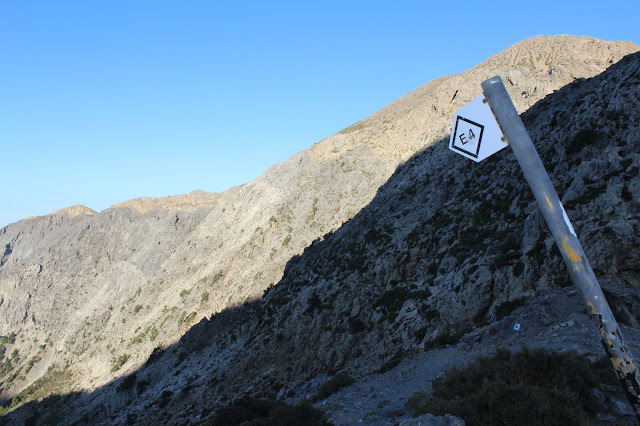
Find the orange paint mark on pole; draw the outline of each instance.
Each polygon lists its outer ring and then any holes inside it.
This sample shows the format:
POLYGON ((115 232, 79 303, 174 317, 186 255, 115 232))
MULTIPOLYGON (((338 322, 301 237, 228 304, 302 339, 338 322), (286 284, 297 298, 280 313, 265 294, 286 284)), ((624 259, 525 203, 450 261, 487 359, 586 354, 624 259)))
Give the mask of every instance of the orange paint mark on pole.
POLYGON ((567 254, 568 258, 573 262, 576 263, 580 261, 581 259, 579 255, 575 252, 567 242, 569 238, 565 236, 564 241, 563 239, 562 246, 563 248, 567 254))
POLYGON ((615 318, 609 306, 566 213, 522 121, 499 76, 482 82, 484 94, 497 121, 505 136, 509 138, 511 147, 533 192, 556 243, 563 255, 563 259, 569 269, 572 280, 582 292, 586 302, 598 324, 604 349, 612 364, 638 419, 640 420, 640 374, 619 329, 615 318))
POLYGON ((551 213, 555 213, 553 204, 550 199, 546 194, 545 196, 546 202, 549 209, 551 213))

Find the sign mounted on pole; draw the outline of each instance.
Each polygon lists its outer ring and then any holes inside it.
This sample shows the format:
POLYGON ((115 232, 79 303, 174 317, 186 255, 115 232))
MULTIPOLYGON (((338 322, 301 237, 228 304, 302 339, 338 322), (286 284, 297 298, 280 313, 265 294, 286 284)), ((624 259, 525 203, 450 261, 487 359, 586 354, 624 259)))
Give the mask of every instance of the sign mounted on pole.
POLYGON ((512 149, 531 188, 574 283, 581 291, 591 314, 597 323, 602 344, 623 387, 637 417, 640 421, 640 372, 624 339, 613 314, 574 230, 526 129, 500 77, 496 76, 485 81, 481 85, 490 107, 510 143, 512 149))
POLYGON ((484 95, 480 95, 456 112, 453 123, 449 147, 453 151, 474 161, 479 162, 487 158, 507 146, 503 139, 503 135, 491 109, 485 99, 484 95))

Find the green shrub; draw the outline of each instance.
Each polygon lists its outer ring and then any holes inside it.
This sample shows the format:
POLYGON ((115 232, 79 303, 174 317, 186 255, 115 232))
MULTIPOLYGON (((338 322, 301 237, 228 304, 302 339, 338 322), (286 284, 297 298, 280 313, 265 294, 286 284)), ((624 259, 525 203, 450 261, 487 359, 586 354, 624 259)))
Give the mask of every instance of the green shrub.
POLYGON ((525 302, 525 298, 516 298, 518 299, 508 300, 502 303, 495 308, 495 319, 500 320, 505 317, 511 314, 516 308, 523 306, 525 302))
POLYGON ((183 324, 185 319, 187 315, 187 311, 185 310, 183 311, 182 311, 178 318, 177 323, 178 327, 179 327, 183 324))
POLYGON ((0 344, 14 344, 15 342, 16 333, 15 332, 11 332, 8 336, 0 336, 0 344))
POLYGON ((173 393, 173 391, 169 390, 164 390, 162 393, 160 398, 158 402, 158 406, 161 408, 165 408, 169 403, 172 397, 173 393))
POLYGON ((117 391, 122 392, 120 391, 125 391, 131 388, 136 384, 137 378, 137 373, 134 372, 134 373, 124 378, 117 387, 117 391))
POLYGON ((519 258, 521 254, 519 250, 509 250, 498 255, 495 259, 494 263, 490 265, 490 268, 496 269, 497 268, 511 264, 512 261, 519 258))
POLYGON ((384 318, 392 320, 397 316, 397 314, 402 307, 406 300, 410 299, 423 300, 427 299, 431 294, 429 290, 421 290, 411 291, 404 287, 400 286, 397 286, 385 292, 384 292, 376 302, 376 306, 382 306, 388 315, 384 318))
POLYGON ((343 387, 351 385, 355 380, 350 376, 346 373, 340 373, 321 385, 318 392, 313 399, 314 403, 315 402, 325 399, 329 396, 336 392, 343 387))
POLYGON ((522 261, 518 261, 513 267, 513 271, 512 269, 513 274, 515 277, 519 277, 523 272, 525 267, 523 262, 522 261))
POLYGON ((144 333, 141 333, 137 335, 132 339, 131 344, 138 344, 142 343, 143 340, 145 336, 144 333))
POLYGON ((410 297, 409 292, 406 288, 402 287, 395 287, 383 293, 378 300, 376 305, 384 307, 387 312, 392 313, 397 313, 402 307, 405 301, 410 297))
POLYGON ((254 426, 271 426, 275 425, 290 426, 317 426, 332 425, 325 418, 323 411, 312 406, 311 404, 303 402, 293 406, 277 401, 244 397, 218 409, 216 414, 211 423, 214 426, 241 425, 239 424, 254 426))
POLYGON ((211 285, 213 285, 222 278, 224 274, 222 270, 221 270, 216 273, 216 274, 212 279, 211 285))
POLYGON ((206 291, 204 291, 201 296, 201 303, 208 301, 209 297, 209 293, 206 291))
POLYGON ((431 321, 434 320, 441 318, 440 317, 439 311, 438 311, 434 309, 430 309, 425 312, 424 316, 427 321, 431 321))
POLYGON ((148 380, 142 380, 136 383, 136 391, 138 395, 142 395, 150 384, 148 380))
POLYGON ((195 311, 193 311, 185 318, 184 322, 188 324, 189 323, 194 319, 197 314, 195 311))
POLYGON ((402 360, 402 353, 403 352, 399 351, 382 364, 378 370, 376 370, 376 373, 381 374, 391 370, 392 369, 399 365, 402 360))
POLYGON ((364 322, 361 319, 357 318, 351 318, 351 316, 348 320, 351 335, 352 334, 357 334, 361 332, 366 330, 366 326, 364 322))
POLYGON ((418 341, 422 341, 426 334, 428 329, 428 326, 424 326, 414 331, 414 335, 418 341))
POLYGON ((306 312, 309 313, 313 312, 316 310, 322 310, 324 307, 322 301, 316 292, 314 291, 308 300, 308 306, 306 312))
POLYGON ((154 325, 152 329, 151 329, 149 337, 152 342, 156 339, 159 333, 158 329, 157 329, 154 325))
POLYGON ((282 247, 288 246, 289 243, 291 239, 291 235, 287 235, 283 241, 282 243, 282 247))
POLYGON ((585 146, 593 143, 601 138, 601 134, 597 131, 589 129, 584 129, 575 134, 575 135, 568 145, 566 151, 567 154, 571 154, 580 152, 585 146))
POLYGON ((28 362, 25 370, 25 374, 28 374, 34 365, 41 360, 41 357, 37 356, 32 357, 28 362))
POLYGON ((590 391, 601 383, 612 383, 616 377, 599 368, 597 364, 591 365, 586 356, 571 352, 551 352, 541 348, 533 351, 526 349, 514 354, 501 348, 491 357, 481 357, 466 367, 447 371, 443 379, 433 381, 433 394, 414 393, 405 405, 416 414, 431 413, 437 415, 452 414, 463 418, 467 424, 475 425, 520 424, 524 425, 571 424, 589 424, 589 414, 600 410, 590 391))
POLYGON ((146 365, 149 365, 155 362, 164 354, 165 350, 165 349, 160 347, 156 347, 149 356, 146 365))
POLYGON ((566 208, 571 209, 578 205, 587 204, 602 194, 606 192, 606 186, 598 187, 592 187, 588 186, 581 195, 572 200, 568 201, 565 205, 566 208))
POLYGON ((197 313, 194 311, 187 315, 187 311, 183 311, 180 315, 178 319, 178 327, 179 327, 183 324, 189 324, 195 317, 197 313))
POLYGON ((13 366, 10 359, 9 358, 5 358, 3 362, 0 365, 0 375, 2 375, 6 374, 12 370, 13 370, 13 366))
POLYGON ((121 355, 114 359, 114 364, 111 369, 111 373, 117 371, 126 363, 130 356, 129 355, 125 353, 126 354, 121 355))
POLYGON ((628 158, 627 158, 620 161, 620 164, 623 170, 625 170, 632 164, 633 160, 634 159, 628 158))
POLYGON ((422 391, 418 391, 410 395, 406 404, 406 408, 407 408, 413 413, 419 414, 420 413, 426 413, 428 408, 427 406, 428 394, 422 391))

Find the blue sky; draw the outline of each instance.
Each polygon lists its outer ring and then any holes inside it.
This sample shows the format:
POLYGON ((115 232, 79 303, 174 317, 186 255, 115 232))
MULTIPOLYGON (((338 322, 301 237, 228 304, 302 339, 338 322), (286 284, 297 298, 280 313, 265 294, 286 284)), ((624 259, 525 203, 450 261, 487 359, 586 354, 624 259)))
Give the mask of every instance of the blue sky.
POLYGON ((98 211, 118 202, 142 196, 158 197, 186 193, 196 189, 219 192, 254 179, 268 167, 370 115, 397 98, 440 76, 462 72, 517 42, 536 35, 573 34, 640 43, 639 1, 525 1, 520 2, 336 1, 308 2, 294 1, 34 1, 0 0, 0 154, 2 177, 0 188, 0 225, 80 203, 98 211))

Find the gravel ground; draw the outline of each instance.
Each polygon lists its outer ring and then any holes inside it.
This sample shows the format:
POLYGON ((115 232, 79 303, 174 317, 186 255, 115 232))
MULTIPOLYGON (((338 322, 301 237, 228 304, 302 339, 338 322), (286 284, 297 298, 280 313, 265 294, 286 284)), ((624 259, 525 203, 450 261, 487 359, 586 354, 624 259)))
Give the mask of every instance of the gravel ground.
MULTIPOLYGON (((410 395, 417 391, 430 392, 432 380, 451 368, 464 366, 479 356, 492 354, 500 347, 518 350, 523 347, 535 348, 544 347, 553 350, 575 350, 579 352, 592 352, 598 356, 604 354, 595 322, 587 315, 582 296, 575 289, 541 291, 524 305, 499 321, 468 334, 455 344, 415 354, 405 359, 397 366, 388 372, 362 377, 353 384, 342 389, 316 405, 326 410, 332 422, 338 425, 364 424, 369 425, 444 425, 465 424, 462 420, 451 416, 437 418, 429 415, 414 418, 405 406, 410 395)), ((639 329, 620 326, 635 359, 639 359, 640 337, 639 329)), ((629 405, 623 403, 619 405, 619 413, 633 414, 629 405)))

